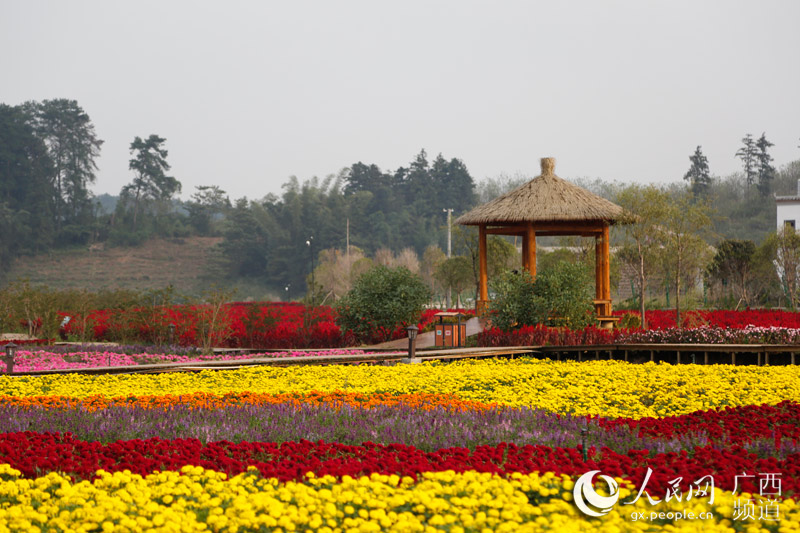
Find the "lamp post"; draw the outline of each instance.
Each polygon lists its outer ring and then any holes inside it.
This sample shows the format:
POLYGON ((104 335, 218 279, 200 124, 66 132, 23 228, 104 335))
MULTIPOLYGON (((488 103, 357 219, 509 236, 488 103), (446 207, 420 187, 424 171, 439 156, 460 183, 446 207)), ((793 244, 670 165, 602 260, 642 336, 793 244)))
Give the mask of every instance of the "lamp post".
POLYGON ((584 462, 588 462, 588 452, 586 446, 586 440, 588 432, 588 425, 584 425, 580 430, 581 436, 582 453, 584 462))
POLYGON ((313 237, 314 236, 310 236, 306 243, 309 246, 311 258, 311 306, 314 307, 315 300, 315 296, 314 294, 315 290, 314 267, 313 237))
POLYGON ((7 373, 10 374, 14 372, 15 357, 18 347, 18 345, 12 342, 10 342, 5 345, 5 355, 3 358, 5 361, 7 369, 7 373))
MULTIPOLYGON (((452 208, 447 208, 442 211, 447 213, 447 258, 450 259, 451 257, 451 218, 453 210, 452 208)), ((448 309, 452 306, 452 287, 449 286, 447 296, 447 304, 448 309)))
POLYGON ((286 301, 289 302, 290 300, 290 288, 291 284, 287 284, 285 288, 286 294, 286 301))
POLYGON ((416 344, 416 340, 419 328, 413 324, 406 328, 408 335, 409 342, 408 353, 408 359, 404 362, 413 363, 418 363, 419 361, 415 356, 416 344))

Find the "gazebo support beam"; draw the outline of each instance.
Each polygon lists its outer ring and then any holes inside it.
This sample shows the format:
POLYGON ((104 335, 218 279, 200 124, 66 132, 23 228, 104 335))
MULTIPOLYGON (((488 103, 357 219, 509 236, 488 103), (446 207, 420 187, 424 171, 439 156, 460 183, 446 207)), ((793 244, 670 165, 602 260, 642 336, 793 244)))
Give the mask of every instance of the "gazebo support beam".
MULTIPOLYGON (((610 278, 610 233, 608 224, 603 226, 602 243, 603 248, 602 252, 603 264, 603 286, 604 290, 603 299, 611 301, 610 278)), ((608 310, 610 316, 611 310, 611 305, 609 302, 608 310)))
POLYGON ((537 272, 536 257, 536 233, 534 230, 533 224, 529 222, 526 226, 523 244, 523 260, 524 266, 528 271, 532 277, 535 277, 537 272))
POLYGON ((486 225, 483 224, 479 226, 479 293, 476 305, 476 311, 479 316, 483 315, 488 310, 488 273, 487 250, 487 236, 486 225))
POLYGON ((609 228, 607 224, 603 226, 601 234, 596 236, 595 243, 596 265, 595 263, 596 285, 596 298, 594 302, 596 313, 600 321, 600 326, 604 328, 612 328, 614 324, 618 319, 611 317, 612 309, 612 304, 610 286, 610 259, 609 228))

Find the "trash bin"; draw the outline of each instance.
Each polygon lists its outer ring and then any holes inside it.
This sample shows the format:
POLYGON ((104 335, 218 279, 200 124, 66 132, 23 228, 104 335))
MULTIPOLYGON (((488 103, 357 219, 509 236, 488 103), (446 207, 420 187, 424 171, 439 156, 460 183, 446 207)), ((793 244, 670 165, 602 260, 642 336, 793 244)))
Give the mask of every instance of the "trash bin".
POLYGON ((456 312, 443 312, 433 315, 439 320, 435 325, 435 347, 463 347, 466 336, 466 323, 462 322, 463 314, 456 312), (449 321, 445 323, 445 319, 452 319, 456 319, 455 323, 449 321))

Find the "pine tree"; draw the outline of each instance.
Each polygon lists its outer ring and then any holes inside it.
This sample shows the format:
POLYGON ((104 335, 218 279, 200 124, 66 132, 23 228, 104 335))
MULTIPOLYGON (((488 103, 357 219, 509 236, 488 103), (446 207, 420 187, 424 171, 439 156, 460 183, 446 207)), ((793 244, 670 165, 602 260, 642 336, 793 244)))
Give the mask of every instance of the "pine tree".
POLYGON ((755 144, 758 151, 756 153, 757 166, 756 167, 758 178, 757 188, 762 196, 767 196, 771 191, 772 182, 775 177, 776 169, 771 164, 772 156, 767 153, 767 149, 775 145, 766 139, 764 132, 755 144))
POLYGON ((701 146, 698 145, 694 154, 689 157, 692 164, 690 168, 685 175, 684 179, 690 182, 693 194, 700 197, 706 193, 711 182, 711 177, 709 171, 709 167, 707 158, 702 152, 701 146))
POLYGON ((754 184, 757 175, 756 170, 756 144, 752 137, 752 134, 747 134, 742 140, 744 146, 737 151, 735 155, 742 160, 745 173, 746 184, 748 188, 754 184))

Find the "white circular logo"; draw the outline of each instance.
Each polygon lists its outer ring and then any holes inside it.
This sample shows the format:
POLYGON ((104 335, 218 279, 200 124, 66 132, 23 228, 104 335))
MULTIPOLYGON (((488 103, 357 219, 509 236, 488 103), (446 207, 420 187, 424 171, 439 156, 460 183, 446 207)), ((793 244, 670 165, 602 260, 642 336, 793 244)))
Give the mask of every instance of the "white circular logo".
POLYGON ((595 474, 600 473, 599 469, 583 474, 575 483, 573 493, 575 504, 584 514, 595 517, 601 517, 608 513, 619 499, 619 488, 617 483, 613 478, 601 474, 600 477, 607 483, 610 496, 606 497, 600 495, 594 490, 592 481, 595 474), (587 503, 599 510, 594 510, 587 505, 587 503))

